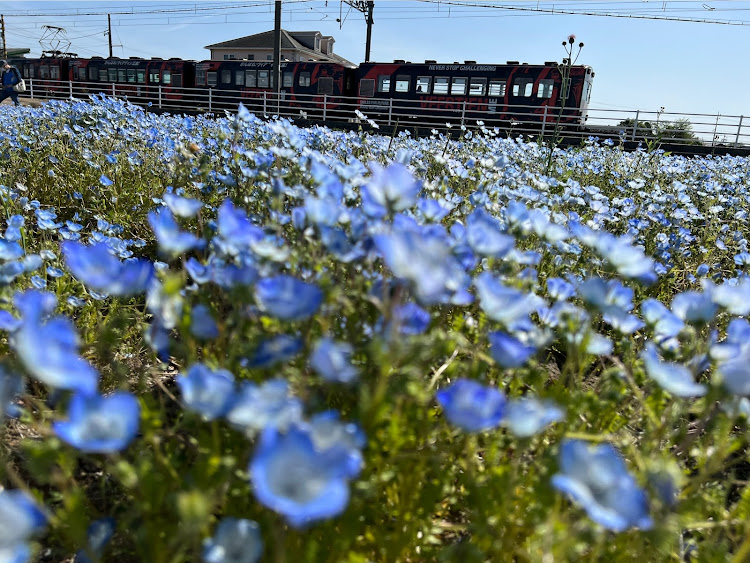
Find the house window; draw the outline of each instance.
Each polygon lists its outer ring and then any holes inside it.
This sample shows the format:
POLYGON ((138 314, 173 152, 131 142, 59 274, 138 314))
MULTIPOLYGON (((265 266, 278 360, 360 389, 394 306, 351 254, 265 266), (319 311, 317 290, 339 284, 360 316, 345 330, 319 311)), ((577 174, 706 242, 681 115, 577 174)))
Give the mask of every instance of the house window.
POLYGON ((298 85, 301 87, 309 87, 310 85, 311 73, 309 72, 300 72, 299 74, 298 85))
POLYGON ((267 55, 266 59, 270 61, 271 60, 273 60, 273 55, 267 55))
POLYGON ((488 95, 491 96, 501 97, 505 96, 506 90, 506 81, 502 80, 491 80, 489 84, 488 95))
POLYGON ((378 86, 377 91, 380 93, 387 93, 390 91, 391 75, 379 75, 377 81, 378 79, 378 86))
POLYGON ((239 86, 244 86, 245 84, 245 72, 241 70, 239 70, 235 72, 235 84, 239 86))
POLYGON ((282 83, 284 88, 289 88, 293 87, 293 73, 291 72, 284 72, 283 75, 283 81, 282 83))
POLYGON ((552 98, 553 94, 554 80, 550 79, 541 79, 538 84, 537 95, 538 98, 545 98, 547 99, 552 98))
POLYGON ((395 91, 398 92, 404 93, 409 91, 410 83, 410 77, 407 75, 396 75, 395 82, 395 91))
POLYGON ((218 73, 215 71, 211 71, 207 72, 207 85, 210 87, 214 87, 217 85, 218 73))
POLYGON ((254 88, 257 86, 256 71, 254 70, 245 70, 245 86, 254 88))
POLYGON ((141 84, 145 84, 146 80, 146 74, 145 70, 141 69, 137 69, 136 72, 136 77, 137 83, 141 84))
POLYGON ((221 77, 221 82, 224 84, 230 84, 232 81, 232 71, 230 70, 222 70, 221 77))
POLYGON ((150 84, 158 84, 160 81, 160 73, 158 69, 152 69, 150 70, 149 71, 149 79, 148 79, 150 84))
POLYGON ((524 97, 530 97, 533 92, 533 79, 529 78, 516 78, 513 84, 513 96, 524 97))
POLYGON ((234 54, 225 54, 223 57, 224 60, 236 60, 236 55, 234 54))
POLYGON ((419 93, 430 94, 431 77, 427 76, 418 76, 416 82, 416 92, 419 93))
POLYGON ((452 82, 451 89, 451 95, 466 95, 467 77, 454 77, 452 82))
POLYGON ((433 89, 433 94, 441 94, 443 95, 448 93, 449 79, 448 77, 435 77, 433 89))
POLYGON ((469 88, 469 96, 484 96, 486 88, 487 80, 486 78, 471 78, 469 88))
POLYGON ((247 56, 247 60, 254 60, 254 54, 248 54, 247 56))

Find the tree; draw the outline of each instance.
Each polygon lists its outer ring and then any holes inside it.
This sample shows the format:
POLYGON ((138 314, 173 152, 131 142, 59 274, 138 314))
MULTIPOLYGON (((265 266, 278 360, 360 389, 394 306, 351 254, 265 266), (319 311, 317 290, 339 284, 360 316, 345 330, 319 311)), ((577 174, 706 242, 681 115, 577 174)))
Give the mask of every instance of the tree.
POLYGON ((628 118, 618 123, 618 127, 623 128, 628 133, 632 134, 633 128, 636 127, 636 131, 635 140, 645 140, 661 142, 694 145, 701 145, 702 141, 695 135, 692 129, 692 123, 686 118, 681 118, 672 122, 668 121, 659 121, 655 123, 648 121, 636 121, 632 118, 628 118))

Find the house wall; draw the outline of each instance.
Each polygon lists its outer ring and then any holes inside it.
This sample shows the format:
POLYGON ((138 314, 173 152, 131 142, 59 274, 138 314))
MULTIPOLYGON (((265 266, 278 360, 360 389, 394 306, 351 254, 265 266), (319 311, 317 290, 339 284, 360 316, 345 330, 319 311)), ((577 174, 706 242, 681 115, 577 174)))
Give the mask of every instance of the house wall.
MULTIPOLYGON (((273 49, 211 49, 211 60, 225 60, 225 55, 238 60, 250 59, 249 55, 253 55, 253 60, 260 61, 273 60, 273 49)), ((295 50, 289 49, 282 49, 281 54, 282 60, 297 61, 320 60, 326 58, 323 54, 319 57, 310 56, 308 53, 301 53, 295 50)))

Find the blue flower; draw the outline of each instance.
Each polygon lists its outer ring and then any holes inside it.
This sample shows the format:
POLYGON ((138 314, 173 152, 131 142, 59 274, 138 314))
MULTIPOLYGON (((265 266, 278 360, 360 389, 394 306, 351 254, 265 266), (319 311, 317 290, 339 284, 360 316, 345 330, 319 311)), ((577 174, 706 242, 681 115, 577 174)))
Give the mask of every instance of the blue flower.
POLYGON ((494 360, 503 368, 517 368, 523 366, 536 351, 535 347, 526 345, 519 340, 503 332, 498 331, 487 334, 490 342, 490 352, 494 360))
POLYGON ((647 374, 659 384, 662 388, 676 396, 683 397, 695 397, 704 396, 707 391, 706 386, 695 383, 693 373, 686 366, 676 363, 662 362, 653 343, 648 342, 641 355, 647 374))
POLYGON ((502 324, 506 329, 511 331, 529 324, 530 320, 529 315, 543 305, 545 301, 533 294, 527 294, 501 284, 490 272, 484 272, 475 278, 474 282, 482 309, 489 318, 502 324))
POLYGON ((14 303, 23 315, 20 327, 11 334, 10 345, 32 376, 46 384, 56 388, 68 389, 90 394, 97 389, 99 374, 82 358, 78 355, 78 336, 70 320, 64 317, 59 316, 43 321, 55 307, 56 299, 52 294, 31 290, 14 296, 14 303))
POLYGON ((501 227, 499 221, 482 209, 477 209, 467 217, 466 232, 468 243, 475 252, 483 256, 501 258, 505 256, 515 246, 515 237, 501 233, 501 227))
POLYGON ((199 304, 193 307, 191 315, 191 322, 190 329, 192 334, 197 338, 204 340, 210 340, 218 337, 219 333, 218 327, 207 306, 199 304))
POLYGON ((105 175, 103 173, 100 177, 99 181, 101 185, 107 187, 113 185, 114 182, 109 178, 105 175))
POLYGON ((351 363, 351 357, 353 353, 353 349, 351 345, 345 342, 336 342, 329 338, 322 338, 316 344, 310 357, 310 365, 324 380, 343 383, 349 383, 358 377, 358 370, 351 363))
POLYGON ((279 334, 262 341, 253 354, 247 361, 247 367, 254 368, 268 368, 287 361, 297 355, 302 349, 303 343, 300 338, 283 334, 279 334))
POLYGON ((199 212, 203 205, 203 203, 197 200, 183 197, 169 192, 166 192, 163 196, 164 201, 167 206, 174 215, 185 218, 193 217, 199 212))
POLYGON ((498 389, 482 385, 472 380, 464 379, 459 379, 450 387, 440 390, 436 395, 437 400, 443 409, 448 420, 453 424, 469 432, 478 432, 498 427, 505 413, 506 399, 504 394, 498 389))
POLYGON ((14 373, 9 372, 0 364, 0 425, 2 425, 2 420, 6 415, 11 416, 17 416, 20 412, 20 408, 13 402, 23 391, 24 386, 22 377, 14 373))
POLYGON ((648 325, 652 326, 658 343, 676 337, 681 332, 684 327, 684 322, 659 301, 655 299, 650 298, 642 302, 641 311, 643 317, 648 325))
POLYGON ((226 517, 217 526, 213 537, 206 539, 203 543, 203 560, 207 563, 255 563, 260 559, 263 549, 263 545, 258 524, 251 520, 226 517))
POLYGON ((368 183, 361 188, 362 206, 366 214, 372 217, 383 217, 387 211, 402 211, 414 205, 422 188, 421 182, 415 179, 406 167, 399 163, 393 163, 385 169, 373 161, 370 165, 372 174, 368 183))
POLYGON ((550 297, 556 300, 567 300, 575 294, 575 286, 572 284, 560 278, 547 278, 547 290, 550 297))
POLYGON ((68 410, 69 421, 57 421, 53 425, 53 432, 65 442, 86 453, 111 453, 123 450, 135 437, 138 431, 140 412, 140 407, 136 398, 129 393, 119 392, 108 396, 75 394, 71 399, 68 410))
POLYGON ((234 426, 250 432, 261 430, 269 425, 284 429, 292 423, 300 420, 302 415, 302 403, 298 398, 291 396, 288 382, 282 379, 272 379, 259 386, 250 382, 243 382, 227 415, 226 419, 234 426))
POLYGON ((26 542, 31 536, 40 531, 45 527, 47 519, 34 500, 29 494, 21 490, 0 489, 0 554, 5 550, 16 553, 19 544, 26 542))
POLYGON ((72 274, 85 285, 95 290, 116 296, 128 296, 144 292, 154 275, 153 265, 150 261, 141 259, 132 259, 122 262, 118 258, 111 254, 106 243, 100 243, 88 246, 72 241, 62 242, 62 251, 65 256, 67 265, 72 274))
POLYGON ((549 425, 564 419, 565 413, 561 408, 551 401, 540 400, 533 397, 525 397, 517 400, 510 400, 507 405, 505 417, 502 422, 514 435, 524 438, 537 434, 549 425))
POLYGON ((323 298, 323 292, 316 286, 286 275, 282 275, 274 277, 262 279, 255 285, 255 297, 260 309, 272 317, 290 321, 303 320, 313 315, 321 305, 323 298))
POLYGON ((712 321, 717 313, 718 307, 712 300, 710 294, 691 291, 687 291, 676 295, 672 301, 672 310, 678 317, 687 322, 693 324, 704 324, 712 321))
POLYGON ((341 514, 348 504, 349 496, 348 480, 353 476, 349 459, 329 450, 317 450, 308 427, 294 425, 284 434, 274 427, 265 428, 249 467, 254 494, 260 503, 283 515, 293 527, 302 527, 318 520, 330 518, 341 514))
POLYGON ((168 256, 173 257, 181 255, 193 249, 202 248, 206 242, 191 233, 181 230, 174 217, 169 209, 162 209, 159 213, 151 211, 148 215, 148 220, 151 227, 155 234, 160 251, 168 256))
POLYGON ((618 532, 634 526, 648 531, 654 524, 648 513, 648 500, 645 493, 628 472, 622 459, 611 444, 603 444, 593 447, 584 441, 576 440, 564 440, 561 446, 559 459, 560 471, 552 477, 552 485, 558 490, 566 494, 583 507, 592 519, 606 528, 618 532))
POLYGON ((231 406, 234 396, 234 377, 229 371, 221 369, 213 370, 201 363, 196 363, 189 368, 186 375, 177 377, 177 383, 180 389, 183 400, 187 408, 202 415, 205 420, 213 420, 226 414, 231 406))
POLYGON ((213 242, 226 254, 235 256, 244 251, 248 251, 251 244, 260 241, 264 236, 263 229, 252 224, 242 209, 236 209, 230 200, 225 200, 219 208, 217 217, 218 229, 218 235, 213 242))
POLYGON ((392 323, 397 327, 400 334, 414 335, 424 333, 429 326, 431 319, 430 313, 416 304, 411 302, 394 307, 392 311, 392 323))
POLYGON ((114 534, 116 524, 114 518, 102 518, 91 523, 87 530, 87 540, 88 542, 86 550, 79 550, 76 554, 73 563, 94 563, 93 555, 97 561, 102 559, 102 554, 104 549, 111 539, 114 534))

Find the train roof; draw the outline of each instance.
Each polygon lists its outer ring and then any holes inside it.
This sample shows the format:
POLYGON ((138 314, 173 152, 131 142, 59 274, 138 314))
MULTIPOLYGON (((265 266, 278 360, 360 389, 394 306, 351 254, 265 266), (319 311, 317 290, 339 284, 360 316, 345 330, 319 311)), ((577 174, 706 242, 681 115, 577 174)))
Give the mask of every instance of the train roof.
MULTIPOLYGON (((398 59, 392 61, 366 62, 360 63, 360 66, 367 65, 391 65, 396 64, 400 65, 423 66, 431 66, 458 67, 459 70, 471 70, 475 67, 483 67, 490 66, 494 67, 513 66, 543 67, 560 65, 561 63, 557 61, 546 61, 543 63, 538 63, 534 64, 530 63, 510 60, 503 63, 478 62, 473 60, 458 61, 450 62, 441 62, 434 60, 426 60, 423 62, 417 62, 398 59)), ((571 65, 578 68, 592 68, 587 65, 571 65)))

